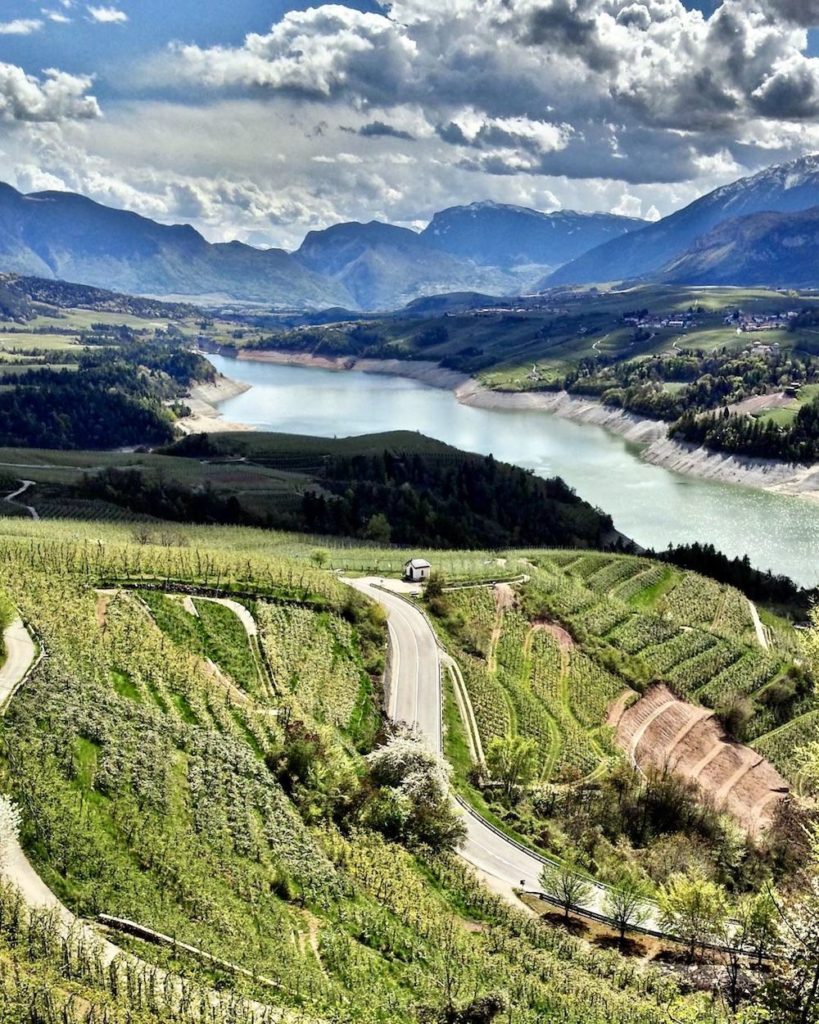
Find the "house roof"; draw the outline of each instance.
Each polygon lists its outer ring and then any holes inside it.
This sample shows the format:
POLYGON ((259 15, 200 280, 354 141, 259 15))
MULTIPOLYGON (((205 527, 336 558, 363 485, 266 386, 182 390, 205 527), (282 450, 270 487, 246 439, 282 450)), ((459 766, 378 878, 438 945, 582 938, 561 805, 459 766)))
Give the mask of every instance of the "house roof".
POLYGON ((407 566, 411 566, 413 568, 431 568, 430 564, 427 560, 420 558, 413 558, 406 563, 407 566))

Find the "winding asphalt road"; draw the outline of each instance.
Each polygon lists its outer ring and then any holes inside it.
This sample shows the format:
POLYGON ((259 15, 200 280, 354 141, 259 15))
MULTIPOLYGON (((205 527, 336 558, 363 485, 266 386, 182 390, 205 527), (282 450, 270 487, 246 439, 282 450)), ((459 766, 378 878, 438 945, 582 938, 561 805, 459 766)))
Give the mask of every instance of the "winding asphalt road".
MULTIPOLYGON (((415 727, 436 753, 443 754, 441 721, 442 707, 440 650, 435 634, 423 613, 398 594, 385 590, 383 586, 394 586, 393 582, 371 577, 346 580, 350 585, 379 603, 387 611, 391 645, 391 666, 388 697, 389 713, 392 719, 415 727)), ((463 859, 495 883, 495 887, 510 895, 513 888, 540 890, 539 876, 546 860, 526 850, 461 804, 467 831, 466 838, 459 851, 463 859)), ((594 883, 588 900, 580 904, 582 909, 605 916, 606 886, 594 883)), ((643 927, 657 928, 653 907, 649 909, 643 927)), ((402 592, 409 593, 411 588, 402 588, 402 592)))
MULTIPOLYGON (((366 578, 348 581, 355 588, 378 602, 387 611, 391 645, 391 665, 388 700, 390 718, 414 726, 433 750, 442 755, 441 705, 441 667, 440 650, 433 630, 421 611, 413 607, 402 597, 383 589, 379 578, 366 578)), ((507 886, 533 889, 538 887, 538 877, 543 865, 542 861, 518 847, 506 837, 495 832, 479 818, 465 811, 467 838, 459 852, 471 865, 507 886)), ((598 901, 591 908, 599 911, 598 901)))

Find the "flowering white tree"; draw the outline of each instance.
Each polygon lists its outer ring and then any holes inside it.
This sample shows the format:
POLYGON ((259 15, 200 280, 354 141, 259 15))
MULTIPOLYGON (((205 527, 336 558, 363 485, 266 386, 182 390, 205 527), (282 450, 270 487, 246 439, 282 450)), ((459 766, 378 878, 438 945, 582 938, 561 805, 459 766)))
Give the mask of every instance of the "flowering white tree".
POLYGON ((389 818, 391 829, 407 840, 427 844, 436 848, 454 848, 463 837, 464 828, 459 816, 454 813, 449 798, 450 768, 442 758, 430 749, 418 734, 410 732, 400 732, 386 744, 369 754, 366 758, 372 780, 381 790, 380 798, 369 817, 371 824, 381 828, 389 818))
POLYGON ((20 812, 12 800, 7 795, 0 795, 0 871, 5 867, 9 852, 19 836, 20 826, 20 812))

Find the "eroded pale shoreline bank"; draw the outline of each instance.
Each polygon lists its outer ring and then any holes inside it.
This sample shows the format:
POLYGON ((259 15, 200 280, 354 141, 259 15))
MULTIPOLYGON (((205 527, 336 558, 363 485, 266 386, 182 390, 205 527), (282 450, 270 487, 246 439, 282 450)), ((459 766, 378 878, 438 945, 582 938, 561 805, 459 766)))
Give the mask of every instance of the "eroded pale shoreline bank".
POLYGON ((189 415, 179 420, 176 425, 186 434, 228 431, 238 431, 253 430, 250 425, 239 423, 233 423, 225 420, 218 407, 219 403, 249 391, 251 386, 219 374, 213 382, 194 385, 190 390, 190 394, 184 401, 191 411, 189 415))
MULTIPOLYGON (((672 440, 666 436, 666 424, 606 406, 595 400, 559 392, 507 392, 490 390, 473 378, 430 361, 387 359, 359 359, 348 356, 332 357, 272 350, 254 352, 240 351, 237 360, 321 368, 336 371, 352 370, 410 378, 430 386, 452 391, 460 404, 491 410, 539 410, 576 422, 601 427, 640 447, 640 456, 644 461, 676 473, 722 483, 730 483, 819 501, 819 465, 807 466, 717 452, 672 440)), ((244 425, 228 424, 221 420, 219 411, 211 403, 211 412, 195 430, 218 430, 251 429, 244 425)), ((233 395, 220 394, 213 401, 220 402, 233 395)), ((238 394, 248 389, 240 384, 238 394)))

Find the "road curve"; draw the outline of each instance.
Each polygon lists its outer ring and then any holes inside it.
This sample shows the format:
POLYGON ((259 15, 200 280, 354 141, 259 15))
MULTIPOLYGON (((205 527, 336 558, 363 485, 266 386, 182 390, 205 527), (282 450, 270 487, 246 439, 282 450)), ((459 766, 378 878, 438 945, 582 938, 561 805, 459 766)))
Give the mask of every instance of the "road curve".
POLYGON ((387 611, 391 656, 391 669, 388 687, 388 712, 391 719, 416 728, 424 737, 431 748, 437 752, 442 752, 441 690, 440 677, 440 650, 434 633, 423 615, 403 598, 381 588, 379 577, 346 580, 351 586, 375 600, 387 611))
POLYGON ((6 496, 4 500, 9 503, 20 507, 26 510, 32 519, 39 520, 40 516, 35 508, 17 500, 21 496, 30 488, 35 486, 35 482, 30 480, 23 480, 20 487, 10 494, 6 496))
MULTIPOLYGON (((383 588, 395 583, 373 577, 345 581, 380 604, 387 611, 391 648, 391 662, 388 697, 388 712, 393 720, 414 726, 436 752, 442 753, 441 706, 441 658, 436 636, 424 614, 404 598, 383 588)), ((459 851, 464 860, 481 872, 495 880, 508 890, 515 888, 540 890, 539 874, 548 858, 537 856, 497 830, 462 804, 467 832, 466 838, 459 851)), ((582 909, 605 916, 607 887, 599 883, 592 883, 589 899, 580 904, 582 909)), ((651 907, 643 926, 656 929, 655 913, 651 907)))

